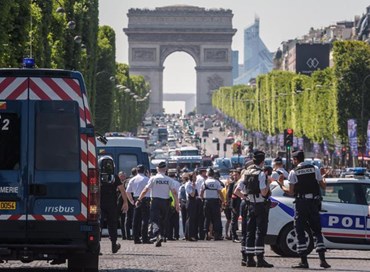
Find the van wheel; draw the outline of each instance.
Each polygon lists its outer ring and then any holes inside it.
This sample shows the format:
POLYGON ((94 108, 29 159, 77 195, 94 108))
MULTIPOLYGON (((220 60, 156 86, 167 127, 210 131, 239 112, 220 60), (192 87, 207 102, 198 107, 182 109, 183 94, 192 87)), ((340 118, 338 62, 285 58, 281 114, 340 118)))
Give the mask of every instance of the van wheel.
POLYGON ((98 272, 99 270, 99 254, 93 253, 89 253, 85 254, 77 254, 71 258, 68 259, 68 271, 72 272, 98 272))
MULTIPOLYGON (((279 247, 281 251, 281 256, 288 257, 298 257, 297 250, 297 235, 294 227, 293 224, 290 224, 285 227, 284 227, 279 236, 279 247)), ((305 232, 306 242, 308 244, 307 251, 307 256, 313 249, 313 238, 311 232, 307 229, 309 228, 305 228, 305 232)))

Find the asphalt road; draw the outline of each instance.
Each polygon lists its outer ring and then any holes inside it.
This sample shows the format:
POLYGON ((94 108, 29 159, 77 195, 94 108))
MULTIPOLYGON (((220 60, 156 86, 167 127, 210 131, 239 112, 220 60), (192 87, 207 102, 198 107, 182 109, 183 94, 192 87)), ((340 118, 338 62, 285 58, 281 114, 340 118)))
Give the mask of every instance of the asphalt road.
MULTIPOLYGON (((182 271, 186 272, 195 271, 253 271, 303 271, 289 268, 298 262, 298 258, 283 258, 273 253, 266 245, 266 260, 276 266, 272 269, 252 268, 240 267, 240 245, 229 241, 200 241, 196 242, 176 241, 169 241, 159 248, 154 247, 154 245, 136 245, 131 241, 121 241, 122 249, 116 254, 110 253, 110 241, 106 238, 102 238, 102 251, 103 255, 100 258, 100 271, 109 272, 128 271, 126 272, 149 271, 182 271)), ((370 263, 368 251, 331 250, 327 252, 328 261, 333 267, 327 271, 341 271, 356 272, 369 271, 370 263)), ((4 264, 0 264, 0 271, 33 271, 38 272, 49 271, 66 271, 66 265, 51 266, 45 262, 35 262, 28 264, 23 264, 19 262, 11 262, 4 264)), ((319 267, 319 262, 317 254, 313 253, 309 257, 309 262, 311 270, 324 270, 319 267)))

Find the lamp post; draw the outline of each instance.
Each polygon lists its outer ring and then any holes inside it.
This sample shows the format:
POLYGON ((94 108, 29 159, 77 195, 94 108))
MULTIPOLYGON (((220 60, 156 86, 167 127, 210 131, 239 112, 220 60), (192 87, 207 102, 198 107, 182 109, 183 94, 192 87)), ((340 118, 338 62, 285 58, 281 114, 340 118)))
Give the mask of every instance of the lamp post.
POLYGON ((365 84, 367 79, 370 78, 370 74, 364 78, 362 85, 361 104, 361 123, 363 139, 362 140, 362 167, 364 167, 364 158, 366 150, 365 145, 366 147, 366 135, 365 131, 366 131, 365 127, 364 112, 364 96, 366 88, 366 84, 365 84))

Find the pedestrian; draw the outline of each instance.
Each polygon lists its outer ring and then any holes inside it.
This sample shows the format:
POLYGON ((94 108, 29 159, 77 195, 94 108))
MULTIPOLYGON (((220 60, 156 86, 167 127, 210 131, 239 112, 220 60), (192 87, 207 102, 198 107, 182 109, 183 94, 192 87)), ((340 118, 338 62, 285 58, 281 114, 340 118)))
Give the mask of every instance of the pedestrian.
POLYGON ((112 253, 116 253, 121 247, 119 243, 117 243, 118 212, 117 210, 118 208, 122 210, 122 212, 126 212, 128 208, 128 203, 124 187, 120 180, 118 176, 114 175, 114 163, 113 159, 109 156, 103 156, 98 160, 99 170, 99 175, 101 186, 101 225, 106 218, 108 230, 112 246, 112 253), (117 207, 117 189, 120 190, 123 200, 122 207, 117 207))
POLYGON ((271 268, 273 265, 265 261, 264 256, 264 240, 267 232, 268 222, 268 208, 266 204, 266 198, 270 192, 268 180, 262 168, 264 165, 265 153, 261 151, 255 151, 253 157, 253 164, 246 169, 244 173, 244 179, 238 185, 234 193, 236 194, 244 200, 243 206, 241 206, 243 217, 243 224, 246 229, 245 237, 243 238, 245 246, 242 250, 242 266, 271 268), (254 258, 255 254, 257 257, 257 263, 254 258))
POLYGON ((204 201, 204 231, 207 235, 209 241, 209 237, 208 233, 210 225, 212 223, 213 229, 214 240, 223 240, 222 235, 221 215, 221 211, 220 198, 222 203, 224 200, 221 194, 222 187, 219 181, 217 181, 214 177, 215 174, 213 168, 208 168, 206 172, 207 178, 201 187, 201 191, 200 196, 204 201))
POLYGON ((133 236, 134 244, 147 244, 151 243, 148 237, 148 227, 150 215, 150 196, 149 191, 142 199, 140 205, 135 205, 141 192, 148 183, 149 179, 145 174, 146 170, 144 165, 140 164, 135 168, 137 173, 134 177, 129 180, 128 186, 126 191, 128 199, 134 206, 133 219, 133 236))
POLYGON ((140 206, 143 199, 149 190, 151 193, 151 198, 152 198, 150 210, 150 214, 153 232, 156 241, 155 246, 160 247, 164 237, 165 233, 165 223, 167 212, 170 204, 169 195, 170 190, 173 195, 175 203, 175 208, 178 212, 180 208, 178 201, 177 186, 174 180, 165 175, 166 171, 166 162, 160 162, 157 167, 157 174, 149 179, 148 183, 140 194, 135 204, 136 207, 140 206))
POLYGON ((323 237, 321 231, 321 226, 319 210, 321 205, 320 187, 325 190, 326 183, 322 176, 318 167, 305 162, 304 161, 304 151, 296 151, 292 153, 294 169, 290 171, 288 179, 289 183, 289 189, 284 184, 284 179, 282 174, 278 181, 280 186, 284 192, 295 197, 295 212, 294 223, 298 241, 297 251, 302 261, 297 265, 291 267, 296 268, 309 268, 307 257, 307 247, 305 235, 305 227, 308 226, 311 230, 316 242, 316 253, 317 251, 320 259, 320 266, 324 268, 330 268, 331 266, 326 262, 325 255, 326 248, 323 242, 323 237))
MULTIPOLYGON (((133 214, 134 206, 130 203, 132 202, 128 201, 128 208, 127 212, 123 212, 119 209, 119 218, 122 236, 122 240, 131 240, 132 238, 132 228, 133 214)), ((123 171, 119 171, 118 175, 123 185, 126 192, 127 192, 127 188, 129 181, 132 177, 134 175, 132 171, 132 175, 128 178, 123 171)), ((122 206, 123 202, 123 199, 121 194, 119 190, 118 193, 118 207, 122 206)), ((136 168, 134 168, 135 170, 136 171, 136 168)), ((136 172, 135 173, 136 176, 136 172)))

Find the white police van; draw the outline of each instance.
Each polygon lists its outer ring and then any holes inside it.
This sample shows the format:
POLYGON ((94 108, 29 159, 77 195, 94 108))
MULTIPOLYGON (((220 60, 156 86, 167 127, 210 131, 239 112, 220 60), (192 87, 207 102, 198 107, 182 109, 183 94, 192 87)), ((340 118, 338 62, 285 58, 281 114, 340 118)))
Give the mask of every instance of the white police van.
MULTIPOLYGON (((322 191, 323 202, 322 200, 321 216, 322 232, 324 239, 325 246, 329 249, 345 249, 370 250, 370 179, 362 177, 349 178, 345 177, 343 178, 326 178, 327 185, 326 189, 322 191)), ((293 197, 289 197, 281 190, 279 186, 275 186, 272 192, 271 200, 272 202, 269 217, 269 223, 267 235, 265 243, 270 244, 273 251, 282 256, 296 256, 297 237, 293 224, 294 216, 293 197)), ((313 247, 313 240, 311 232, 307 229, 306 232, 308 247, 308 251, 312 251, 313 247)), ((285 185, 288 186, 288 181, 285 181, 285 185)))
POLYGON ((36 260, 53 260, 53 264, 64 263, 67 259, 69 271, 84 271, 97 272, 100 246, 99 211, 99 188, 94 129, 91 122, 91 116, 86 95, 86 90, 81 73, 74 71, 43 69, 33 69, 33 59, 26 59, 24 69, 0 69, 0 260, 19 260, 26 263, 36 260))
POLYGON ((97 149, 98 157, 108 155, 112 157, 114 161, 115 165, 115 174, 118 174, 118 172, 123 171, 128 177, 131 173, 131 169, 135 167, 140 164, 144 165, 146 169, 150 170, 149 158, 148 150, 146 146, 145 140, 139 138, 133 137, 129 137, 124 134, 115 132, 109 132, 111 133, 106 133, 103 141, 97 141, 97 149))

